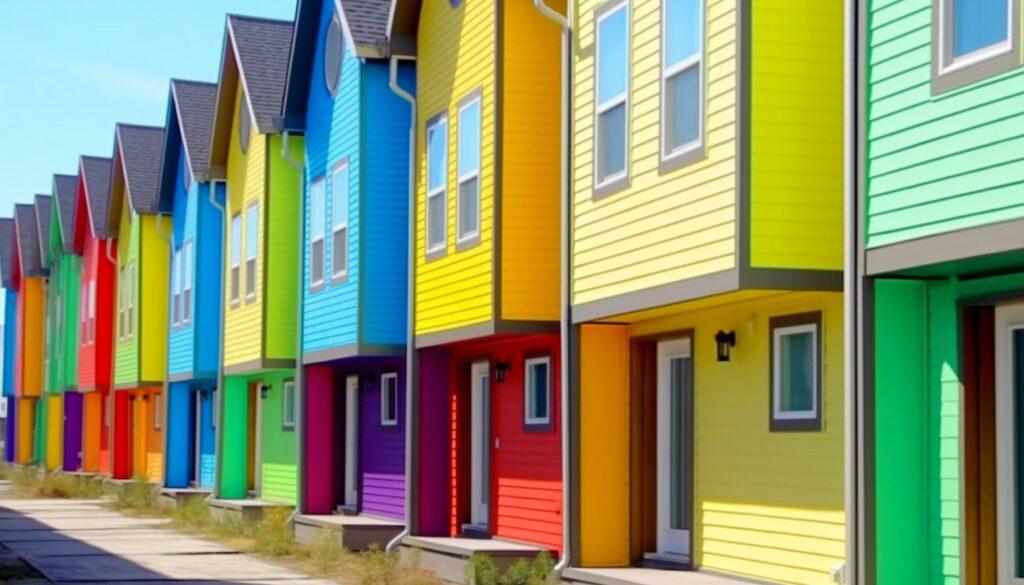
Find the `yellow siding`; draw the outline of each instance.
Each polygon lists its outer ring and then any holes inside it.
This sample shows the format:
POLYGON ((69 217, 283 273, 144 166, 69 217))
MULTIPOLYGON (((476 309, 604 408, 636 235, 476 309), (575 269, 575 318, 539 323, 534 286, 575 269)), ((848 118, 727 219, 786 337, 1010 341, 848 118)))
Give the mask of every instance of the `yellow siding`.
MULTIPOLYGON (((501 317, 514 320, 555 320, 559 319, 560 255, 560 169, 561 31, 555 24, 540 14, 531 2, 508 1, 503 3, 505 16, 503 24, 503 116, 502 147, 501 317)), ((549 2, 551 6, 564 12, 565 2, 549 2)))
POLYGON ((659 174, 660 112, 660 45, 661 1, 631 2, 631 87, 629 95, 629 143, 627 166, 631 179, 630 187, 602 199, 593 200, 594 144, 595 12, 606 0, 579 0, 577 4, 577 43, 574 66, 574 96, 573 193, 574 201, 573 302, 578 304, 734 268, 737 230, 735 201, 737 190, 736 146, 737 132, 737 29, 736 0, 710 0, 707 11, 706 92, 706 158, 665 174, 659 174))
POLYGON ((493 296, 495 109, 496 14, 494 1, 466 1, 453 8, 448 0, 425 0, 421 8, 417 70, 418 124, 417 128, 416 291, 415 332, 421 335, 488 321, 493 318, 493 296), (459 100, 476 90, 482 91, 481 160, 481 240, 479 245, 461 252, 456 252, 457 117, 459 100), (447 256, 427 263, 425 253, 426 154, 425 131, 427 121, 444 111, 448 116, 447 256))
POLYGON ((158 217, 149 215, 137 218, 141 221, 140 237, 141 253, 139 269, 141 292, 139 296, 140 342, 140 379, 149 382, 161 382, 165 379, 167 348, 167 337, 169 250, 169 245, 165 237, 170 238, 172 221, 169 216, 160 221, 160 234, 157 230, 158 217))
POLYGON ((17 407, 16 422, 16 430, 17 436, 15 444, 17 451, 16 464, 27 464, 34 458, 36 407, 37 397, 17 397, 16 402, 17 407))
MULTIPOLYGON (((224 364, 228 366, 260 359, 262 350, 263 295, 262 290, 262 257, 257 258, 256 291, 256 300, 247 301, 245 297, 246 268, 245 263, 245 250, 246 234, 249 227, 246 222, 246 209, 253 201, 261 205, 258 239, 258 249, 263 251, 263 231, 266 222, 262 221, 266 175, 266 136, 253 132, 247 152, 242 152, 238 138, 238 115, 234 113, 230 141, 227 168, 228 209, 229 215, 225 250, 224 275, 225 329, 224 364), (230 299, 231 267, 231 247, 230 220, 236 213, 242 215, 240 287, 238 306, 233 307, 230 299)), ((235 112, 237 113, 242 94, 241 83, 235 101, 235 112)))
POLYGON ((45 286, 42 278, 33 277, 22 279, 23 308, 24 312, 23 316, 25 320, 22 329, 23 335, 22 364, 21 396, 40 396, 42 391, 44 367, 43 359, 44 345, 44 308, 45 286))
POLYGON ((47 430, 46 437, 46 454, 45 469, 50 470, 55 470, 62 466, 63 429, 64 421, 62 394, 46 396, 41 399, 46 401, 47 430))
POLYGON ((695 559, 697 566, 775 582, 812 585, 828 582, 829 570, 844 559, 844 506, 842 338, 843 332, 842 295, 837 293, 788 293, 697 312, 681 312, 673 316, 637 323, 629 327, 632 337, 693 328, 695 344, 695 559), (823 396, 824 430, 820 432, 769 432, 770 352, 770 317, 821 310, 823 327, 823 396), (738 339, 730 362, 716 362, 713 336, 718 329, 735 330, 738 339))
POLYGON ((815 269, 842 269, 843 109, 843 3, 814 0, 790 0, 786 2, 753 2, 753 26, 751 162, 751 265, 761 267, 815 269))
POLYGON ((580 427, 580 534, 582 555, 580 561, 584 567, 618 566, 623 567, 630 565, 629 534, 630 455, 629 430, 630 405, 629 394, 629 345, 626 325, 583 325, 580 329, 580 363, 586 366, 581 368, 580 427))

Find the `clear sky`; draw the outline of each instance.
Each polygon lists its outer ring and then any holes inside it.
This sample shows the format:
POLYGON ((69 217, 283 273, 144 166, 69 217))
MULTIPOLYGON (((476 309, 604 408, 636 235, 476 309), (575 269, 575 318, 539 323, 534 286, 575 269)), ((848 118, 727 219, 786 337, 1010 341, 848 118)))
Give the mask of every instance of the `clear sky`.
POLYGON ((0 216, 11 216, 14 202, 29 202, 34 193, 51 193, 53 173, 76 174, 78 157, 83 154, 110 156, 113 148, 113 131, 115 122, 160 125, 165 123, 169 78, 216 81, 223 42, 225 15, 231 13, 286 19, 294 18, 295 0, 0 0, 0 216))

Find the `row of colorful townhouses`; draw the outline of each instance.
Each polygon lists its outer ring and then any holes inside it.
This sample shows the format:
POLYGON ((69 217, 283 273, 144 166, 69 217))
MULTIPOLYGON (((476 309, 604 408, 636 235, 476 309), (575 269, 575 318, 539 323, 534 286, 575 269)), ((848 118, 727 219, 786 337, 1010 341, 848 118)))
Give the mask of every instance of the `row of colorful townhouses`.
POLYGON ((346 546, 411 553, 447 580, 462 582, 466 558, 484 552, 504 564, 549 550, 562 580, 597 585, 700 583, 1015 585, 1024 583, 1024 64, 1021 0, 299 0, 294 22, 228 16, 216 82, 171 80, 164 127, 117 124, 110 157, 81 156, 78 168, 0 222, 0 263, 6 306, 3 385, 9 411, 6 461, 51 470, 157 482, 169 497, 209 494, 212 506, 254 514, 267 505, 294 506, 297 536, 335 529, 346 546))

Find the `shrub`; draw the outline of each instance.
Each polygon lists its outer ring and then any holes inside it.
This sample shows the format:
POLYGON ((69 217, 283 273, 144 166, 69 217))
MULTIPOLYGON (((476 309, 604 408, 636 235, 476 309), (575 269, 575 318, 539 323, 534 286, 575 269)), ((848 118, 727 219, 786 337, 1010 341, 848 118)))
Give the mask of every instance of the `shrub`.
POLYGON ((532 561, 521 558, 502 575, 491 557, 485 554, 475 554, 471 557, 466 569, 466 581, 475 585, 548 585, 558 582, 551 576, 555 564, 548 552, 543 551, 532 561))
POLYGON ((143 514, 156 513, 162 513, 166 511, 160 504, 157 486, 149 483, 145 477, 136 476, 133 480, 120 486, 111 505, 114 509, 143 514))
POLYGON ((291 515, 290 509, 283 507, 266 508, 255 535, 255 551, 272 556, 283 556, 294 554, 298 549, 290 523, 291 515))
POLYGON ((171 525, 175 528, 201 532, 209 530, 212 526, 213 520, 208 504, 205 498, 197 497, 190 497, 181 502, 171 513, 171 525))

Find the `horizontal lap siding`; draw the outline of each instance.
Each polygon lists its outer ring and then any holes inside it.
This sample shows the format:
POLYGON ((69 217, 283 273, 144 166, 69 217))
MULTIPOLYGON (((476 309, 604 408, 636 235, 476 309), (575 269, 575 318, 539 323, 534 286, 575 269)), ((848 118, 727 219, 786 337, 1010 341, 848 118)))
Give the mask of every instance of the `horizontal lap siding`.
POLYGON ((21 377, 20 396, 39 396, 42 392, 44 372, 43 354, 44 350, 44 319, 45 286, 42 278, 23 278, 19 299, 22 304, 20 328, 22 333, 21 340, 21 377))
MULTIPOLYGON (((102 288, 100 284, 98 263, 100 256, 106 252, 103 245, 92 236, 91 228, 87 228, 87 232, 82 251, 82 278, 80 284, 80 298, 84 300, 91 281, 96 281, 96 336, 98 342, 100 335, 100 325, 104 322, 100 316, 103 306, 100 293, 102 288)), ((97 384, 97 356, 99 344, 86 343, 84 338, 79 338, 78 378, 77 383, 79 388, 90 387, 97 384)), ((83 303, 83 311, 87 310, 83 303)))
POLYGON ((141 236, 140 221, 131 221, 129 209, 130 205, 122 205, 122 214, 116 246, 118 250, 118 270, 115 280, 115 301, 113 335, 116 343, 114 373, 114 384, 136 383, 139 378, 139 325, 141 321, 139 314, 141 310, 138 293, 134 299, 134 327, 132 337, 123 340, 120 338, 119 315, 118 308, 125 302, 121 298, 121 270, 127 266, 129 262, 134 262, 135 278, 135 290, 138 291, 140 267, 140 242, 141 236))
POLYGON ((80 319, 80 305, 79 286, 81 281, 82 267, 81 257, 75 254, 62 254, 62 260, 64 276, 61 285, 63 289, 64 309, 63 313, 65 333, 63 344, 64 358, 60 374, 62 385, 61 389, 77 387, 77 381, 79 336, 81 324, 80 319))
POLYGON ((495 62, 497 51, 495 40, 497 12, 495 2, 464 2, 454 9, 447 0, 426 0, 421 8, 417 81, 418 85, 416 254, 416 334, 424 334, 453 329, 493 319, 493 286, 495 154, 495 62), (480 244, 466 251, 456 252, 457 125, 458 101, 477 90, 482 90, 480 208, 481 229, 480 244), (426 165, 425 132, 427 121, 443 112, 448 113, 447 256, 427 263, 425 256, 426 220, 426 165))
POLYGON ((137 335, 140 345, 140 379, 148 382, 165 380, 167 368, 167 347, 169 272, 169 239, 171 223, 168 217, 158 228, 158 218, 154 215, 140 216, 142 230, 141 235, 142 250, 138 272, 139 278, 138 318, 139 322, 137 335))
MULTIPOLYGON (((16 340, 17 306, 17 292, 5 287, 4 292, 5 300, 3 350, 3 397, 14 396, 14 368, 16 340)), ((13 412, 8 420, 13 420, 13 412)))
MULTIPOLYGON (((186 160, 183 148, 180 154, 175 188, 173 217, 174 225, 174 250, 181 250, 185 242, 191 238, 194 243, 194 250, 198 249, 196 239, 198 183, 193 182, 193 187, 190 191, 185 189, 184 176, 186 160)), ((168 280, 169 287, 167 295, 168 301, 167 319, 170 330, 168 353, 168 373, 173 374, 194 371, 195 351, 195 321, 191 321, 186 325, 175 327, 173 320, 173 281, 174 267, 172 261, 169 265, 170 274, 168 280)), ((181 286, 184 287, 185 275, 182 271, 181 286)), ((195 303, 195 288, 192 294, 192 302, 195 303)))
POLYGON ((288 379, 292 379, 294 375, 281 373, 264 376, 261 381, 269 386, 268 397, 261 402, 261 439, 261 499, 295 505, 297 490, 297 435, 295 431, 283 429, 283 382, 288 379))
MULTIPOLYGON (((204 184, 199 186, 197 195, 198 219, 194 249, 195 258, 193 263, 195 274, 193 290, 193 327, 197 336, 193 343, 195 355, 193 360, 195 372, 216 373, 221 349, 222 282, 224 214, 209 201, 211 185, 204 184)), ((224 204, 224 186, 218 182, 214 196, 220 204, 224 204)))
MULTIPOLYGON (((373 376, 374 386, 368 391, 364 388, 360 393, 360 459, 362 512, 401 520, 404 516, 405 491, 404 468, 405 435, 404 431, 405 411, 404 373, 398 363, 380 368, 380 373, 397 372, 399 393, 398 408, 398 426, 382 426, 380 420, 381 408, 380 375, 373 376)), ((336 378, 336 387, 344 387, 344 377, 336 378)))
POLYGON ((814 0, 793 0, 783 3, 752 2, 751 125, 751 168, 750 237, 751 265, 759 267, 811 269, 842 269, 843 135, 843 3, 814 0))
POLYGON ((1024 69, 1019 69, 934 96, 931 89, 931 1, 909 0, 901 2, 874 3, 870 8, 867 36, 867 75, 870 88, 867 105, 867 246, 874 247, 1024 217, 1024 201, 1020 197, 1024 184, 1024 111, 1020 106, 1024 98, 1024 69))
MULTIPOLYGON (((298 278, 300 269, 299 246, 301 224, 300 173, 282 157, 282 136, 270 136, 268 146, 271 150, 269 158, 269 198, 261 215, 261 225, 267 224, 260 254, 265 254, 266 283, 257 285, 257 296, 265 289, 265 350, 267 359, 294 359, 297 347, 298 278)), ((289 156, 295 160, 303 160, 303 141, 302 136, 290 136, 289 141, 289 156)))
POLYGON ((580 304, 736 267, 736 248, 737 22, 736 0, 711 0, 707 7, 706 118, 706 158, 664 175, 659 173, 660 129, 660 2, 631 2, 631 85, 629 109, 629 144, 627 164, 632 186, 602 199, 593 199, 595 99, 595 12, 605 0, 580 0, 577 9, 579 14, 574 67, 573 156, 574 239, 573 244, 573 303, 580 304))

